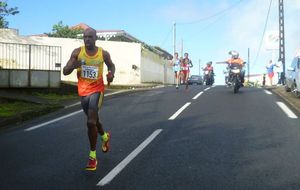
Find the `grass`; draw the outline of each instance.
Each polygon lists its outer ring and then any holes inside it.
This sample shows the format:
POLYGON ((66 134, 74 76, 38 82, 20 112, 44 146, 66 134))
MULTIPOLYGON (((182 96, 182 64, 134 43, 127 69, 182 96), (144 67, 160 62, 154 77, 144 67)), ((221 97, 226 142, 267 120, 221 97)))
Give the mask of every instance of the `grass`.
POLYGON ((38 116, 56 109, 60 107, 62 107, 60 103, 66 100, 73 100, 78 99, 78 97, 77 93, 72 94, 62 95, 55 93, 49 93, 33 92, 32 95, 45 100, 46 104, 40 104, 29 102, 24 101, 16 100, 1 99, 0 104, 0 117, 4 118, 5 117, 10 117, 18 115, 22 115, 22 117, 26 117, 24 113, 28 113, 30 112, 29 116, 31 117, 35 115, 38 116))
POLYGON ((79 97, 77 93, 75 94, 70 94, 62 95, 55 93, 34 93, 33 95, 46 100, 50 102, 56 104, 54 103, 58 103, 65 100, 69 100, 72 99, 70 100, 78 99, 79 97))
POLYGON ((1 103, 0 112, 0 117, 9 117, 20 114, 26 112, 38 110, 44 107, 44 105, 37 104, 20 101, 17 101, 11 102, 8 101, 6 102, 1 103))

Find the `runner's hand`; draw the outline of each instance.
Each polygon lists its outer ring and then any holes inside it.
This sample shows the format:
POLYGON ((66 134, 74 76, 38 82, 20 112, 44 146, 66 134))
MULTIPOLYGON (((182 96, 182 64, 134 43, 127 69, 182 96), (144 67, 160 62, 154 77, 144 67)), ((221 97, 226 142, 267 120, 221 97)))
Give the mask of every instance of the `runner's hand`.
POLYGON ((112 82, 114 77, 111 71, 110 70, 106 76, 107 78, 107 82, 110 82, 108 83, 112 82))

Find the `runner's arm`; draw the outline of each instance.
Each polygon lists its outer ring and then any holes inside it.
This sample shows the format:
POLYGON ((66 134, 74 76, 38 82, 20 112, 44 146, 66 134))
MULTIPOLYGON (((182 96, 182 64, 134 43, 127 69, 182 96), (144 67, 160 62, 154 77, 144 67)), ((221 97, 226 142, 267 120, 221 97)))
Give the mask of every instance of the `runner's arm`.
POLYGON ((112 81, 114 77, 115 71, 115 66, 112 61, 110 55, 107 51, 103 50, 103 55, 104 61, 107 66, 108 70, 112 75, 113 76, 109 79, 110 81, 108 82, 112 82, 112 81))
POLYGON ((193 66, 191 59, 190 62, 190 68, 194 67, 193 66))
POLYGON ((64 75, 68 75, 72 73, 74 69, 75 69, 81 66, 81 62, 77 60, 80 50, 80 48, 78 48, 74 50, 73 51, 70 58, 67 63, 65 67, 63 69, 63 73, 64 75))

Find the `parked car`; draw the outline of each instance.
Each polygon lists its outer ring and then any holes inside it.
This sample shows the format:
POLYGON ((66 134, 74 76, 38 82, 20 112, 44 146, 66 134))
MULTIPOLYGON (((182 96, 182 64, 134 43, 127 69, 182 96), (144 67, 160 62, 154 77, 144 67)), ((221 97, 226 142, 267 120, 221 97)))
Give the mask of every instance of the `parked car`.
POLYGON ((300 97, 300 55, 294 58, 291 64, 287 69, 285 80, 285 90, 288 92, 292 92, 297 96, 295 97, 300 97))
POLYGON ((191 75, 188 79, 188 84, 190 85, 194 84, 201 85, 203 84, 203 80, 202 76, 198 75, 191 75))

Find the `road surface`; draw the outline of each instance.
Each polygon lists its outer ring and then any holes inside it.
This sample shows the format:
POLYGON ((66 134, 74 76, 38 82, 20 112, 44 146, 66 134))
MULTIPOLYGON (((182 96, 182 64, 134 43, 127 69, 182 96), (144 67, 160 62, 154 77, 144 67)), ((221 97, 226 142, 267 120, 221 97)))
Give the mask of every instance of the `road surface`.
POLYGON ((173 87, 160 88, 131 94, 127 94, 106 100, 100 113, 104 126, 112 133, 111 151, 105 154, 100 151, 100 138, 97 155, 99 164, 97 170, 93 172, 84 170, 87 160, 89 151, 85 116, 78 106, 68 111, 54 113, 26 123, 21 127, 0 132, 0 189, 112 189, 132 190, 137 189, 149 190, 158 189, 162 190, 201 189, 300 189, 300 124, 299 113, 286 105, 284 101, 269 91, 257 88, 244 88, 237 94, 233 94, 233 90, 222 86, 191 86, 187 92, 182 86, 178 91, 173 87))

